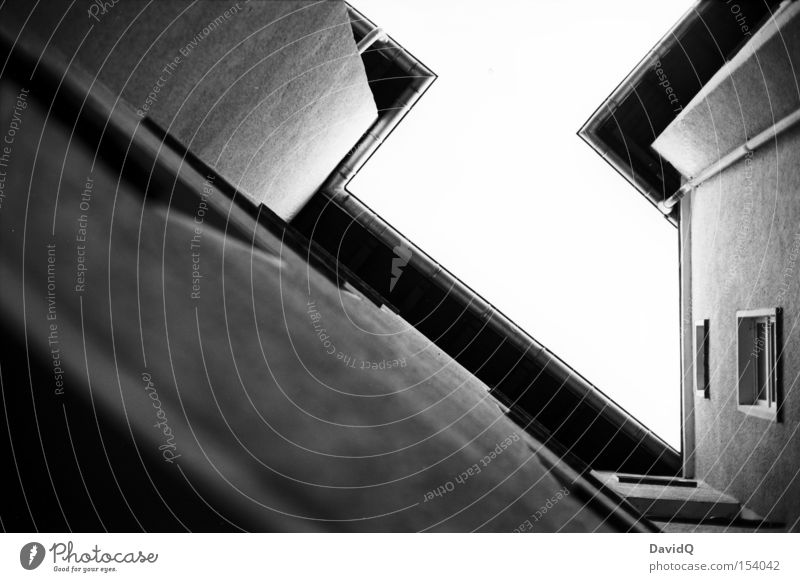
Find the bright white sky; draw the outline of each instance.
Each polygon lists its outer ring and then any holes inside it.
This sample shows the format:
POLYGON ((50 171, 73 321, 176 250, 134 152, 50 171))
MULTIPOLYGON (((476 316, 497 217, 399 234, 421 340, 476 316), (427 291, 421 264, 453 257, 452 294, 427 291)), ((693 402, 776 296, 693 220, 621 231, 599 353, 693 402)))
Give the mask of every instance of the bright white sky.
POLYGON ((507 0, 497 3, 473 0, 353 0, 353 4, 440 76, 437 81, 350 185, 350 190, 429 254, 675 447, 680 448, 678 232, 632 187, 575 134, 581 125, 691 4, 687 1, 581 1, 507 0))

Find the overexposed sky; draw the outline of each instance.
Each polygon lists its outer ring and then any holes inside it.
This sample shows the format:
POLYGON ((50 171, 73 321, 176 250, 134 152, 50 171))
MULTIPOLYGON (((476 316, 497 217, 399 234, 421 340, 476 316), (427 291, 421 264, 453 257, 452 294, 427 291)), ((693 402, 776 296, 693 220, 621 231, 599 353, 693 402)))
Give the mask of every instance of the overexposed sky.
POLYGON ((405 235, 676 448, 680 448, 680 411, 678 245, 677 231, 648 202, 576 135, 577 130, 634 66, 692 4, 688 1, 570 1, 518 0, 495 3, 471 0, 353 0, 353 4, 435 72, 440 78, 351 183, 349 189, 405 235))

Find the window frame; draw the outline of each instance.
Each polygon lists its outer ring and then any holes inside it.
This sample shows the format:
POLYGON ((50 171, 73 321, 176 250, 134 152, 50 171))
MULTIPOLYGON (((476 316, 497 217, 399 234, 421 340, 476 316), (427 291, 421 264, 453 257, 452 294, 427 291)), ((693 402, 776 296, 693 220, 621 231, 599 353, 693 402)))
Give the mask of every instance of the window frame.
POLYGON ((781 373, 781 307, 741 311, 736 312, 737 348, 737 400, 738 410, 748 415, 776 422, 782 422, 781 373), (764 326, 765 332, 762 338, 759 334, 759 326, 764 326), (760 373, 766 365, 766 375, 760 373))
POLYGON ((708 318, 694 321, 693 349, 694 383, 695 394, 698 396, 702 395, 706 400, 710 398, 709 336, 710 324, 708 318))

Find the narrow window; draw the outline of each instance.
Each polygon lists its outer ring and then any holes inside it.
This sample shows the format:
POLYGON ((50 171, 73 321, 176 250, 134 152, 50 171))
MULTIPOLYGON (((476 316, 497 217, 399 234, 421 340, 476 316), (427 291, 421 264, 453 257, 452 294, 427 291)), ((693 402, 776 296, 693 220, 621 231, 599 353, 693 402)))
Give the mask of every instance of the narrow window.
POLYGON ((746 414, 777 421, 780 404, 779 397, 779 326, 780 308, 737 312, 738 392, 739 409, 746 414))
POLYGON ((695 389, 699 395, 702 394, 705 398, 709 398, 710 379, 709 374, 709 319, 695 321, 694 346, 694 373, 695 389))

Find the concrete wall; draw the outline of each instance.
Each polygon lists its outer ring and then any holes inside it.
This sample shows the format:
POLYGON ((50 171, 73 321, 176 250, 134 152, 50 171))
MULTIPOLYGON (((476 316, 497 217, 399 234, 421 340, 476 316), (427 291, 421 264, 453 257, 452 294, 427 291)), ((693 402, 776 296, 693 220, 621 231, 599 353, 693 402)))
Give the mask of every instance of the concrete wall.
POLYGON ((2 162, 3 203, 0 212, 0 319, 6 343, 0 355, 4 406, 14 413, 0 416, 0 456, 1 466, 17 468, 4 484, 0 507, 5 530, 121 530, 244 529, 261 531, 350 530, 514 530, 548 504, 534 531, 608 531, 615 528, 574 492, 560 463, 496 407, 483 384, 402 319, 335 285, 285 244, 280 232, 264 232, 263 249, 233 238, 207 222, 203 202, 223 195, 210 179, 201 191, 174 191, 184 210, 166 206, 175 177, 154 178, 145 197, 138 167, 128 168, 123 180, 114 164, 126 150, 86 141, 70 126, 50 116, 31 92, 18 109, 19 86, 0 82, 0 129, 16 123, 12 152, 2 162))
POLYGON ((693 381, 693 355, 692 340, 693 336, 692 301, 692 279, 691 275, 692 261, 691 230, 691 197, 683 201, 680 207, 679 231, 680 283, 680 304, 681 323, 680 327, 681 343, 681 413, 683 476, 688 479, 696 477, 695 430, 695 397, 693 381))
MULTIPOLYGON (((702 184, 681 203, 682 239, 687 256, 682 273, 684 289, 692 290, 683 303, 685 422, 693 425, 695 456, 686 465, 695 468, 697 477, 732 495, 762 515, 798 530, 800 514, 800 317, 800 129, 796 127, 702 184), (783 397, 782 423, 745 415, 737 406, 736 314, 737 310, 783 307, 782 393, 783 397), (710 319, 709 369, 711 374, 709 399, 694 393, 692 382, 692 320, 710 319)), ((769 25, 764 34, 746 46, 731 67, 723 70, 654 144, 669 161, 694 175, 714 161, 798 106, 800 93, 794 80, 800 71, 788 63, 800 63, 800 19, 795 5, 779 19, 779 26, 769 25)))
POLYGON ((46 51, 59 51, 77 67, 105 85, 143 115, 148 116, 255 201, 264 203, 286 220, 292 218, 371 125, 377 114, 361 60, 357 52, 345 4, 341 1, 216 1, 162 0, 151 2, 126 0, 90 15, 91 3, 72 3, 68 0, 53 0, 37 5, 19 0, 6 2, 0 8, 0 26, 14 38, 19 34, 23 42, 35 37, 41 46, 52 35, 46 51))

